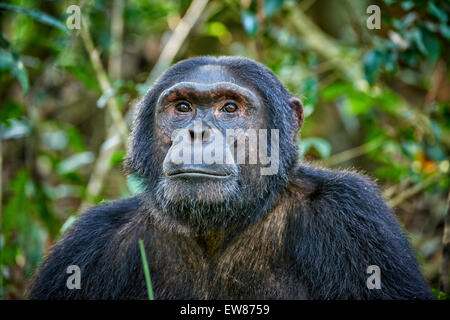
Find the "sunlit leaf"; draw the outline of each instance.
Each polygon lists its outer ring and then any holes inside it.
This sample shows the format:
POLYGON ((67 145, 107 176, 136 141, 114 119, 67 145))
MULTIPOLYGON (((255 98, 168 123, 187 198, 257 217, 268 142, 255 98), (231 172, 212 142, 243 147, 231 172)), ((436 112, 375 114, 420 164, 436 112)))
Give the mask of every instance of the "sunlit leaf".
POLYGON ((65 128, 65 132, 67 136, 70 147, 76 152, 82 152, 86 150, 86 147, 84 143, 83 139, 81 135, 77 130, 77 129, 73 127, 65 128))
POLYGON ((246 10, 242 12, 241 17, 242 24, 244 28, 245 31, 251 36, 255 35, 257 33, 259 26, 258 19, 257 21, 257 16, 253 13, 246 10))
POLYGON ((117 165, 121 163, 125 160, 126 152, 123 150, 116 150, 113 154, 110 159, 110 165, 111 167, 117 165))
POLYGON ((3 125, 0 126, 0 135, 2 139, 16 139, 21 138, 28 135, 30 132, 30 126, 27 120, 20 120, 12 119, 8 122, 7 126, 3 125))
POLYGON ((92 152, 83 152, 74 155, 66 159, 59 164, 58 169, 58 173, 61 174, 65 174, 76 170, 82 166, 92 163, 94 159, 94 156, 92 152))
POLYGON ((13 66, 11 70, 11 73, 16 76, 24 92, 27 92, 29 87, 28 78, 28 74, 21 60, 16 60, 16 62, 13 66))
POLYGON ((350 92, 354 90, 352 84, 343 82, 337 82, 335 83, 330 85, 326 87, 321 91, 321 95, 324 100, 333 100, 338 98, 345 94, 350 92))
POLYGON ((284 0, 265 0, 264 5, 264 12, 266 16, 266 17, 270 17, 277 13, 282 7, 284 0))
POLYGON ((306 97, 305 101, 303 102, 306 104, 313 105, 317 102, 318 98, 318 82, 317 78, 313 77, 311 77, 306 80, 303 85, 302 95, 306 97))
POLYGON ((65 233, 74 223, 77 219, 77 216, 72 216, 74 215, 70 216, 69 216, 64 223, 61 228, 60 231, 61 234, 65 233))
POLYGON ((428 1, 428 6, 431 14, 441 21, 441 22, 445 22, 444 23, 448 21, 448 17, 445 11, 437 7, 433 2, 434 1, 428 1))
POLYGON ((133 174, 127 176, 127 185, 130 192, 134 195, 135 195, 139 194, 145 191, 145 180, 133 174))
POLYGON ((216 21, 208 23, 205 27, 206 31, 206 34, 220 39, 226 37, 230 35, 230 33, 226 26, 223 23, 216 21))
POLYGON ((330 156, 331 150, 331 146, 328 141, 325 140, 320 138, 305 138, 300 141, 299 147, 301 151, 305 154, 307 153, 310 148, 312 148, 316 149, 321 157, 322 158, 326 158, 330 156))
POLYGON ((59 20, 41 11, 37 10, 32 10, 8 4, 0 3, 0 9, 3 9, 20 13, 27 15, 36 20, 43 23, 57 28, 61 30, 66 32, 68 31, 65 24, 63 23, 59 20))
POLYGON ((408 11, 414 7, 414 2, 412 1, 402 1, 401 4, 402 8, 406 11, 408 11))
POLYGON ((422 148, 420 144, 416 142, 412 141, 405 141, 401 143, 401 149, 405 155, 409 157, 410 159, 414 159, 416 155, 422 152, 422 148))
POLYGON ((0 70, 7 70, 11 69, 14 63, 14 59, 12 53, 9 51, 4 49, 0 49, 0 70))
POLYGON ((47 132, 43 133, 42 136, 42 141, 44 145, 51 149, 57 150, 61 150, 65 148, 66 147, 68 143, 68 139, 66 134, 64 131, 60 130, 61 131, 47 132))

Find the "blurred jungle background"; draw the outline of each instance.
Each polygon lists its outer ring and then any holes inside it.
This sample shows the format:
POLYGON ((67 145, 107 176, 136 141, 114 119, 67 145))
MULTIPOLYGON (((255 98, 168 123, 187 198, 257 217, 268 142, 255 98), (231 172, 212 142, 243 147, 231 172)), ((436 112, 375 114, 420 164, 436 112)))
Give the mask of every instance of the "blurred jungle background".
POLYGON ((137 180, 123 174, 123 164, 133 107, 143 93, 166 68, 179 60, 200 55, 235 55, 253 58, 271 68, 291 92, 303 99, 306 117, 300 141, 302 159, 333 168, 351 168, 367 173, 377 180, 385 197, 409 235, 424 273, 436 296, 443 299, 448 298, 449 288, 450 240, 448 205, 449 194, 450 110, 450 7, 449 1, 271 0, 136 0, 46 1, 19 0, 0 3, 0 151, 1 180, 0 299, 22 299, 27 281, 48 250, 84 209, 95 204, 139 192, 137 180), (380 8, 380 29, 369 29, 377 20, 366 9, 374 4, 380 8), (81 20, 77 30, 76 10, 72 5, 80 6, 81 20))

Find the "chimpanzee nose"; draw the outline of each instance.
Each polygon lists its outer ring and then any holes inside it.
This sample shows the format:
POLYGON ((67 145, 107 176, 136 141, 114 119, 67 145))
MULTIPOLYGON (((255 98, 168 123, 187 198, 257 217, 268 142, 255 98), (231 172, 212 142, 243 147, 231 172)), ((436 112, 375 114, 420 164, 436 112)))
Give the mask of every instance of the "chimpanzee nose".
POLYGON ((190 136, 192 142, 198 141, 203 142, 210 142, 211 140, 211 129, 209 126, 201 125, 194 125, 189 128, 189 132, 190 136))

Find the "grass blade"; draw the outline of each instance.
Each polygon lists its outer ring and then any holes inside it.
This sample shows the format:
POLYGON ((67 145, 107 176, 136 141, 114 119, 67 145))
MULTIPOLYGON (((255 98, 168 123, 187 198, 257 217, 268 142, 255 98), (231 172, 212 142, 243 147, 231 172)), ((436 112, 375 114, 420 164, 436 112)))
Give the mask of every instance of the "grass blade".
POLYGON ((149 270, 148 263, 147 259, 143 242, 140 238, 139 240, 139 244, 142 260, 143 265, 144 269, 144 273, 146 282, 147 289, 149 300, 154 300, 154 298, 151 281, 149 270))

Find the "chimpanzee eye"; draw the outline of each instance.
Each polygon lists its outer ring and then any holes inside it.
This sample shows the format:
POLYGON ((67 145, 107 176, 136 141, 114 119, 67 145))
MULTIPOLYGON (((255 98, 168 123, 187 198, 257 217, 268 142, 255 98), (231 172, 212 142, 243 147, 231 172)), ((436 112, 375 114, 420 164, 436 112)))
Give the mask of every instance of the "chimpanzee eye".
POLYGON ((233 113, 237 111, 238 107, 233 103, 228 103, 222 107, 221 110, 223 112, 229 113, 233 113))
POLYGON ((188 103, 184 102, 181 102, 175 105, 176 112, 177 111, 181 113, 187 113, 192 111, 192 109, 190 105, 188 103))

